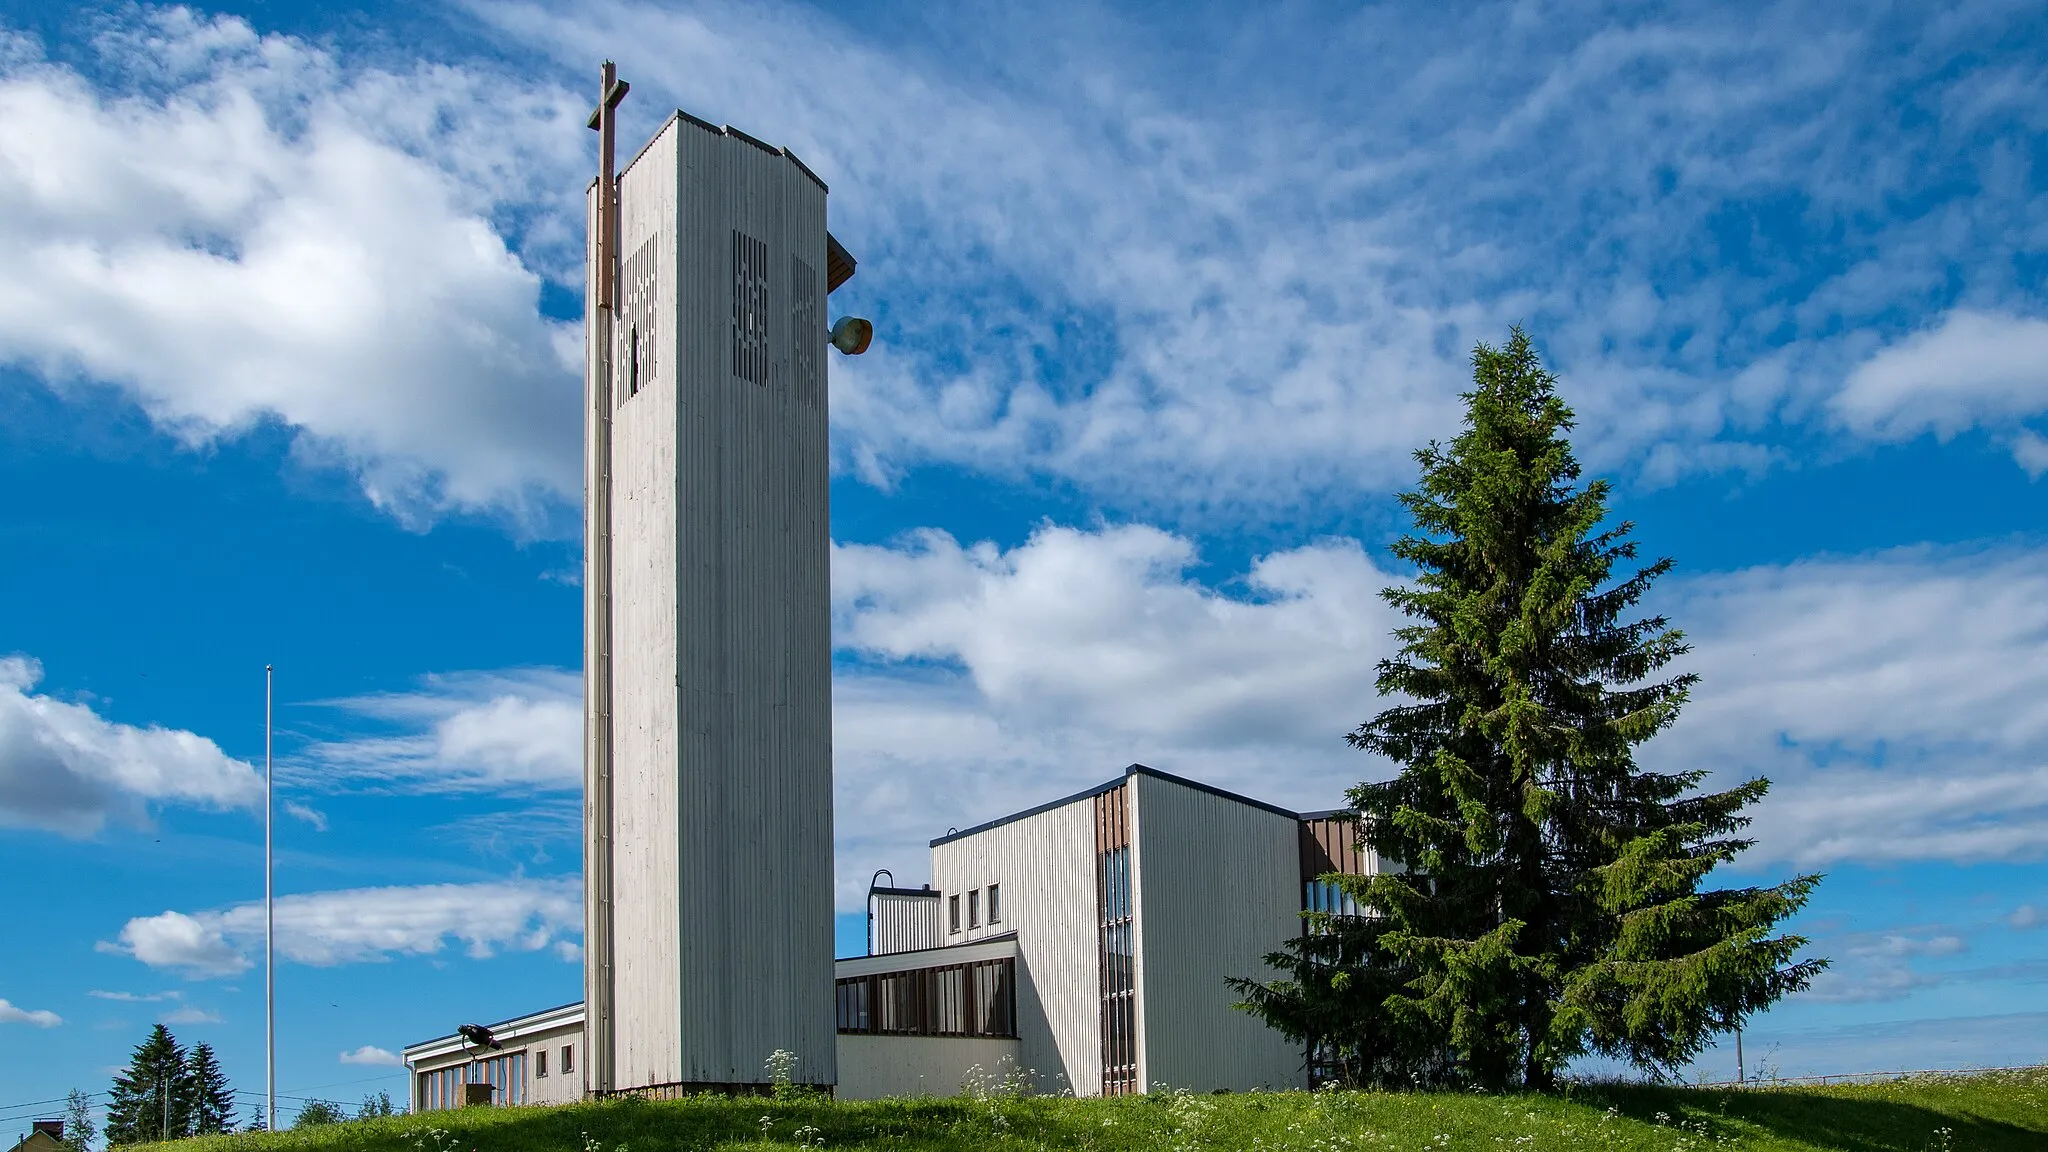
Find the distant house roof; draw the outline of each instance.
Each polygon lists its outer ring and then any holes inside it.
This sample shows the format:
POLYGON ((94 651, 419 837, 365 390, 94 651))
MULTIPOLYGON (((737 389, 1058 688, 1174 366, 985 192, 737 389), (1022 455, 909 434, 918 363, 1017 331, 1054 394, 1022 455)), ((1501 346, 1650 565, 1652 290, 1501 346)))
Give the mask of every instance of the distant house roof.
MULTIPOLYGON (((572 1024, 581 1025, 584 1018, 584 1001, 578 1001, 496 1022, 487 1025, 501 1042, 515 1042, 534 1033, 572 1024)), ((451 1034, 406 1045, 401 1056, 409 1064, 418 1059, 439 1056, 451 1051, 463 1050, 466 1042, 460 1034, 451 1034)))
POLYGON ((11 1147, 10 1152, 63 1152, 65 1145, 56 1137, 42 1127, 37 1127, 11 1147))

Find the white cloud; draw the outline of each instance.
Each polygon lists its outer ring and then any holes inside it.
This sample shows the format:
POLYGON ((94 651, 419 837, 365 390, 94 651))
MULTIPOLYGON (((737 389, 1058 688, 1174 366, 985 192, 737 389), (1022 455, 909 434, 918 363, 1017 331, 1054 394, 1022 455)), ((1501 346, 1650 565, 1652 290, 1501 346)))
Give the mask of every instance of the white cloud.
POLYGON ((94 998, 117 1002, 128 1003, 155 1002, 180 999, 182 994, 176 991, 168 991, 150 994, 140 994, 127 992, 100 990, 96 989, 88 991, 87 995, 94 998))
POLYGON ((840 651, 859 659, 835 677, 835 759, 842 905, 857 906, 867 875, 885 865, 906 881, 925 869, 927 839, 1101 782, 1135 760, 1299 809, 1338 806, 1345 788, 1385 768, 1343 744, 1342 735, 1376 710, 1372 663, 1388 651, 1393 615, 1376 594, 1390 579, 1348 540, 1319 543, 1265 557, 1221 593, 1198 582, 1199 558, 1186 540, 1151 528, 1127 527, 1090 532, 1048 527, 1008 552, 927 531, 897 547, 842 546, 834 554, 835 630, 840 651))
MULTIPOLYGON (((540 280, 510 249, 493 214, 508 197, 531 202, 534 180, 574 197, 563 163, 580 155, 579 113, 561 92, 426 63, 405 74, 351 68, 297 39, 258 36, 245 22, 178 9, 139 10, 98 42, 103 88, 26 51, 0 61, 0 360, 30 365, 59 388, 79 379, 120 385, 163 428, 197 446, 275 418, 297 429, 302 457, 352 469, 373 501, 412 519, 446 508, 504 507, 531 521, 541 502, 578 490, 580 441, 574 421, 579 339, 538 315, 540 280)), ((546 223, 527 242, 546 248, 546 223)))
POLYGON ((160 1016, 160 1022, 169 1025, 200 1024, 221 1023, 222 1019, 218 1014, 193 1006, 183 1006, 160 1016))
MULTIPOLYGON (((906 881, 923 872, 928 838, 1099 783, 1136 760, 1299 809, 1336 806, 1348 786, 1393 769, 1346 746, 1341 736, 1385 706, 1373 689, 1374 661, 1390 652, 1398 618, 1377 593, 1394 579, 1351 541, 1325 541, 1260 557, 1243 573, 1208 571, 1188 539, 1146 526, 1046 529, 1009 551, 925 531, 888 546, 844 545, 834 549, 834 740, 841 905, 857 908, 865 876, 884 865, 906 881)), ((1709 769, 1716 785, 1766 773, 1775 787, 1756 813, 1754 865, 2039 858, 2048 847, 2048 552, 2021 550, 1943 552, 1915 549, 1667 581, 1657 601, 1697 646, 1685 663, 1705 677, 1678 724, 1643 752, 1649 767, 1709 769)), ((571 673, 520 670, 429 678, 420 691, 342 702, 402 731, 315 749, 306 771, 362 788, 575 791, 580 737, 578 681, 571 673)), ((481 820, 454 831, 507 852, 531 822, 481 820)), ((576 813, 548 810, 550 836, 575 838, 576 813)))
MULTIPOLYGON (((532 951, 548 948, 564 937, 581 934, 581 881, 516 879, 501 882, 373 888, 289 895, 276 900, 276 946, 280 956, 299 963, 322 966, 382 960, 397 955, 430 955, 439 952, 450 937, 463 943, 469 957, 484 958, 503 948, 532 951)), ((174 911, 128 920, 116 942, 101 942, 101 951, 128 954, 150 966, 177 970, 191 978, 228 977, 252 967, 251 953, 261 948, 265 912, 259 902, 190 914, 174 911)))
POLYGON ((287 769, 294 781, 312 786, 428 791, 478 792, 579 790, 581 786, 581 681, 576 674, 544 669, 516 669, 493 673, 458 673, 426 677, 417 691, 374 695, 331 702, 337 708, 388 731, 307 746, 287 769))
POLYGON ((1979 82, 2011 59, 1951 70, 1954 54, 1998 41, 1999 14, 1930 18, 1896 39, 1822 4, 1770 4, 1736 27, 1710 16, 1663 12, 1619 24, 1598 5, 1554 5, 1537 26, 1493 13, 1375 12, 1339 26, 1275 13, 1254 42, 1177 10, 1171 38, 1134 16, 1021 7, 928 24, 939 49, 791 5, 707 3, 682 12, 617 1, 472 5, 476 14, 572 68, 623 44, 631 140, 677 103, 791 146, 833 183, 835 226, 864 259, 844 306, 885 308, 884 342, 860 361, 834 361, 833 437, 843 465, 880 479, 929 460, 1002 474, 1050 472, 1116 503, 1285 510, 1308 496, 1404 482, 1413 446, 1452 429, 1470 346, 1525 320, 1564 371, 1593 463, 1637 464, 1654 480, 1696 469, 1761 466, 1774 422, 1807 423, 1886 325, 1939 312, 1956 274, 1995 285, 2048 208, 1992 169, 2038 130, 2031 108, 1979 82), (1888 93, 1909 86, 1947 111, 1942 132, 1873 119, 1888 93), (1969 199, 1933 183, 1943 163, 1983 174, 1983 192, 1969 199), (1043 65, 1016 70, 1018 45, 1043 65))
POLYGON ((2039 927, 2048 923, 2048 911, 2032 904, 2023 904, 2013 911, 2008 920, 2012 927, 2023 930, 2039 927))
POLYGON ((77 836, 94 834, 110 819, 140 821, 151 801, 224 809, 252 806, 261 798, 262 780, 253 767, 225 755, 212 741, 188 731, 151 726, 139 727, 107 720, 85 704, 70 703, 31 691, 43 676, 40 663, 19 655, 0 657, 0 824, 43 828, 77 836))
POLYGON ((1810 561, 1675 584, 1667 606, 1698 647, 1690 663, 1705 679, 1675 728, 1649 746, 1649 764, 1712 769, 1722 784, 1759 772, 1775 782, 1754 827, 1763 857, 1816 866, 1832 861, 2034 859, 2048 852, 2048 553, 2036 550, 1948 551, 1909 549, 1852 559, 1810 561))
MULTIPOLYGON (((1940 15, 1889 38, 1825 4, 1773 3, 1736 27, 1710 14, 1662 13, 1619 25, 1604 7, 1561 5, 1535 26, 1488 12, 1370 12, 1336 26, 1281 12, 1254 41, 1177 10, 1173 37, 1134 16, 1022 7, 928 21, 925 36, 886 35, 798 5, 705 3, 685 12, 614 2, 474 5, 480 20, 558 61, 546 79, 465 63, 388 70, 182 8, 109 18, 94 85, 16 41, 0 83, 0 270, 0 355, 63 381, 112 381, 176 435, 200 444, 273 418, 297 430, 301 456, 353 469, 372 498, 413 521, 450 508, 507 508, 530 524, 577 493, 576 333, 538 314, 542 276, 576 289, 589 139, 581 127, 589 58, 625 48, 627 149, 676 102, 790 145, 834 184, 834 221, 863 261, 842 306, 883 309, 885 343, 861 361, 835 361, 834 442, 841 466, 880 480, 932 461, 1003 475, 1050 474, 1121 504, 1288 515, 1308 498, 1382 490, 1408 479, 1410 449, 1453 428, 1470 345, 1526 320, 1565 375, 1593 464, 1635 467, 1652 483, 1698 469, 1769 467, 1773 423, 1814 421, 1885 330, 1939 316, 1961 278, 1987 317, 2020 305, 1990 296, 2048 209, 2011 178, 2012 155, 2039 131, 2019 54, 1996 12, 1940 15), (1889 93, 1911 87, 1942 114, 1906 127, 1882 118, 1889 93)), ((2018 386, 1983 376, 1962 406, 1898 408, 1871 368, 1850 393, 1878 397, 1856 434, 1999 408, 2018 386)))
MULTIPOLYGON (((1837 419, 1860 433, 1884 439, 1905 439, 1929 430, 1944 438, 1980 424, 2004 425, 2048 410, 2048 321, 1960 309, 1945 314, 1936 326, 1915 333, 1874 353, 1849 374, 1841 391, 1830 401, 1837 419)), ((2015 449, 2016 457, 2036 476, 2042 469, 2027 462, 2040 454, 2032 446, 2040 439, 2024 432, 2015 449)))
MULTIPOLYGON (((1345 787, 1392 769, 1343 745, 1341 735, 1385 706, 1373 691, 1373 662, 1390 651, 1395 616, 1375 595, 1391 579, 1350 543, 1324 543, 1263 557, 1242 580, 1206 580, 1186 540, 1148 528, 1047 529, 1009 552, 928 532, 894 547, 846 546, 835 550, 835 630, 845 664, 834 679, 841 905, 854 908, 868 873, 886 865, 904 880, 923 872, 926 839, 1097 783, 1136 760, 1299 809, 1336 806, 1345 787)), ((1757 809, 1751 865, 2038 858, 2048 851, 2048 552, 1911 550, 1666 582, 1658 603, 1697 645, 1685 663, 1705 677, 1677 726, 1645 749, 1646 766, 1708 769, 1715 785, 1768 774, 1774 791, 1757 809)))
POLYGON ((404 1062, 398 1055, 380 1047, 372 1045, 364 1045, 354 1050, 340 1053, 339 1060, 341 1064, 378 1066, 404 1067, 404 1062))
POLYGON ((2039 480, 2044 473, 2048 473, 2048 439, 2024 428, 2015 433, 2012 443, 2012 450, 2015 460, 2028 474, 2031 479, 2039 480))
POLYGON ((60 1026, 63 1021, 59 1015, 49 1010, 27 1010, 19 1008, 4 999, 0 999, 0 1024, 23 1024, 40 1028, 50 1028, 60 1026))
POLYGON ((288 800, 282 805, 287 814, 313 827, 316 831, 325 832, 328 828, 327 820, 324 814, 302 803, 288 800))
POLYGON ((1950 977, 1947 973, 1919 971, 1910 962, 1916 958, 1939 958, 1957 955, 1967 950, 1966 941, 1954 934, 1911 935, 1899 932, 1854 933, 1820 944, 1834 962, 1803 995, 1822 1002, 1853 1003, 1901 999, 1918 990, 1941 984, 1950 977))

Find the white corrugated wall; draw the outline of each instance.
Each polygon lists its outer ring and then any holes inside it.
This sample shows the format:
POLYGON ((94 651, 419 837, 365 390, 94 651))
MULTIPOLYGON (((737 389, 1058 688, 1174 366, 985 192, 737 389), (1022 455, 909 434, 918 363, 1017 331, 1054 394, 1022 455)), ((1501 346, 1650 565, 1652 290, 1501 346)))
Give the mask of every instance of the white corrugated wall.
MULTIPOLYGON (((679 881, 677 789, 677 530, 676 359, 668 347, 659 348, 637 395, 619 402, 632 310, 624 305, 634 287, 622 278, 614 357, 612 471, 613 739, 613 939, 616 1087, 670 1082, 679 1078, 680 1019, 678 937, 682 929, 674 896, 679 881)), ((657 251, 657 301, 674 302, 676 125, 673 121, 621 176, 620 248, 622 261, 653 243, 657 251)), ((655 334, 660 344, 674 345, 674 324, 655 334)))
POLYGON ((618 1087, 765 1081, 764 1061, 776 1047, 797 1053, 799 1080, 829 1084, 836 1078, 832 975, 829 563, 824 356, 808 358, 816 389, 792 387, 798 341, 825 339, 793 324, 792 255, 811 266, 816 299, 824 299, 825 192, 787 158, 680 116, 627 168, 622 183, 622 255, 662 232, 658 372, 614 416, 615 881, 618 1087), (764 383, 734 375, 734 229, 766 245, 768 372, 764 383))
POLYGON ((932 848, 933 886, 948 897, 995 883, 1002 885, 1004 922, 942 937, 950 943, 1015 931, 1018 937, 1018 1025, 1021 1063, 1036 1074, 1042 1091, 1070 1088, 1076 1095, 1096 1095, 1101 1088, 1100 975, 1096 911, 1094 808, 1086 798, 932 848))
POLYGON ((1232 1008, 1237 997, 1224 983, 1231 976, 1265 977, 1270 971, 1261 960, 1300 931, 1299 824, 1294 818, 1145 773, 1133 773, 1134 814, 1140 1078, 1148 1089, 1164 1085, 1195 1090, 1305 1087, 1302 1050, 1255 1017, 1232 1008))

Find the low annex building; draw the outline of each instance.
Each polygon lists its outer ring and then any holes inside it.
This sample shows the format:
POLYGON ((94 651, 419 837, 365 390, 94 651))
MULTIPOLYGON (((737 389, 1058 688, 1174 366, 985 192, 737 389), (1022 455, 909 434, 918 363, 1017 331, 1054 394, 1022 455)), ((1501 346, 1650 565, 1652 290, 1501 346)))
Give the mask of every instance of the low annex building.
MULTIPOLYGON (((1227 978, 1265 974, 1263 958, 1303 931, 1302 910, 1346 911, 1340 893, 1316 877, 1333 872, 1372 874, 1379 864, 1344 811, 1300 813, 1135 764, 1122 775, 1091 789, 932 841, 928 888, 875 887, 869 897, 869 955, 835 961, 838 1096, 954 1095, 975 1071, 992 1078, 1014 1068, 1039 1091, 1112 1096, 1161 1085, 1197 1090, 1308 1087, 1307 1053, 1253 1016, 1235 1009, 1227 978)), ((464 1082, 489 1082, 500 1103, 574 1100, 582 1087, 565 1063, 580 1046, 583 1017, 580 1003, 493 1026, 502 1049, 479 1050, 453 1035, 405 1048, 416 1111, 459 1105, 464 1082)))

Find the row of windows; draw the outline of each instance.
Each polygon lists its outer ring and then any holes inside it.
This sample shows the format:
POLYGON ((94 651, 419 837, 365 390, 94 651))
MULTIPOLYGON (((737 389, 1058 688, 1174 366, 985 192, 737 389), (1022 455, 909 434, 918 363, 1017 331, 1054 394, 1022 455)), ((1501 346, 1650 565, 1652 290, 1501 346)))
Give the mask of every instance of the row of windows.
POLYGON ((841 979, 836 982, 837 1028, 842 1033, 1015 1038, 1016 1034, 1014 958, 1001 959, 841 979))
MULTIPOLYGON (((565 1045, 560 1050, 560 1072, 565 1075, 574 1072, 574 1046, 565 1045)), ((535 1077, 544 1077, 549 1076, 548 1053, 545 1049, 536 1050, 535 1077)))
MULTIPOLYGON (((533 1057, 533 1077, 540 1078, 549 1076, 549 1051, 543 1048, 505 1053, 462 1065, 419 1074, 421 1110, 439 1110, 462 1107, 466 1102, 465 1084, 488 1084, 492 1086, 492 1102, 499 1104, 524 1104, 528 1100, 525 1073, 527 1056, 533 1057)), ((559 1074, 568 1075, 574 1072, 574 1045, 565 1045, 560 1048, 559 1074)))
POLYGON ((514 1105, 526 1103, 525 1051, 500 1055, 459 1066, 420 1074, 421 1110, 442 1110, 463 1107, 466 1103, 466 1084, 487 1084, 492 1087, 491 1098, 493 1103, 514 1105))
MULTIPOLYGON (((966 893, 967 927, 971 929, 982 927, 982 889, 977 888, 966 893)), ((1002 921, 1000 885, 991 884, 986 887, 987 922, 992 925, 1002 921)), ((949 932, 957 935, 962 929, 961 906, 961 895, 956 893, 948 897, 949 932)))

